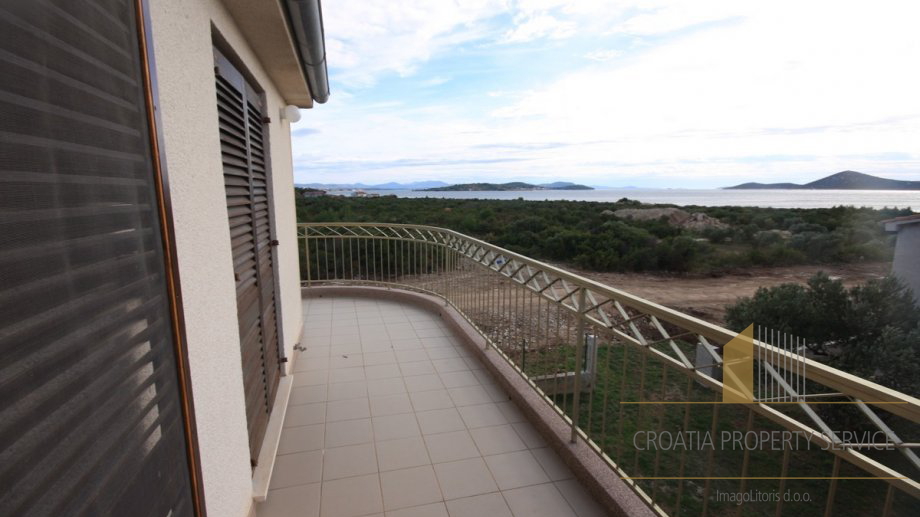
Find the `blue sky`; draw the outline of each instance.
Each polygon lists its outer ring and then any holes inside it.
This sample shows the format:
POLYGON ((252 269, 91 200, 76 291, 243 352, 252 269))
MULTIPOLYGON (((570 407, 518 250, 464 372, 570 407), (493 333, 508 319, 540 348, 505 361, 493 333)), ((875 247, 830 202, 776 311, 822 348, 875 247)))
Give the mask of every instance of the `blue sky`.
POLYGON ((608 186, 711 188, 749 181, 809 181, 846 168, 899 179, 920 179, 920 32, 914 28, 920 9, 917 1, 829 2, 716 0, 536 1, 336 0, 323 5, 331 90, 331 100, 308 111, 292 129, 296 183, 335 183, 440 180, 448 182, 487 181, 569 181, 608 186))

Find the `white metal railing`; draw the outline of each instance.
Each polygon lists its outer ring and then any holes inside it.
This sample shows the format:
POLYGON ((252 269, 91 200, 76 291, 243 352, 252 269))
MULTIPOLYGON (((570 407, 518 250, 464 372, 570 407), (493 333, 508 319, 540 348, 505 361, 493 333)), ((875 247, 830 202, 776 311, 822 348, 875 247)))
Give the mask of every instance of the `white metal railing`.
POLYGON ((753 340, 758 371, 772 372, 774 385, 785 391, 780 402, 764 401, 747 404, 722 404, 722 346, 737 336, 734 332, 622 291, 451 230, 421 225, 361 223, 315 223, 298 225, 302 286, 365 285, 407 289, 439 296, 466 318, 572 427, 572 440, 583 440, 658 513, 678 515, 734 513, 735 501, 719 501, 715 493, 755 491, 784 494, 794 489, 809 495, 809 501, 779 499, 767 506, 746 505, 745 514, 769 506, 768 515, 833 514, 862 508, 874 515, 914 514, 920 499, 920 463, 912 450, 920 439, 920 400, 758 340, 753 340), (726 451, 723 447, 637 448, 636 433, 721 436, 739 430, 747 437, 757 433, 789 433, 797 438, 796 447, 783 441, 781 449, 726 451), (587 386, 582 375, 586 358, 591 364, 591 382, 587 386), (808 397, 800 396, 788 381, 795 376, 795 386, 808 386, 808 397), (585 342, 592 342, 590 359, 585 356, 585 342), (875 440, 851 439, 871 432, 875 440), (797 447, 807 439, 808 450, 797 447))

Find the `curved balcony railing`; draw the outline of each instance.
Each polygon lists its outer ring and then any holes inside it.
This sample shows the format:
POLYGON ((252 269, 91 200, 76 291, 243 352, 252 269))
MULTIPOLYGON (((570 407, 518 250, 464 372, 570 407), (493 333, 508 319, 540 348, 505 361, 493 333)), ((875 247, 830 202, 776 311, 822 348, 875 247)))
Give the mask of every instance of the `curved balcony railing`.
POLYGON ((738 335, 732 331, 597 282, 453 231, 429 226, 364 223, 317 223, 298 225, 302 286, 365 285, 414 290, 438 296, 468 320, 486 339, 572 427, 572 440, 584 440, 653 510, 670 515, 721 515, 740 512, 736 497, 761 497, 744 506, 744 515, 916 515, 920 499, 920 461, 914 451, 920 438, 920 400, 824 365, 763 341, 753 340, 756 366, 782 391, 781 396, 740 405, 722 402, 724 366, 722 347, 738 335), (747 443, 734 441, 740 435, 747 443))

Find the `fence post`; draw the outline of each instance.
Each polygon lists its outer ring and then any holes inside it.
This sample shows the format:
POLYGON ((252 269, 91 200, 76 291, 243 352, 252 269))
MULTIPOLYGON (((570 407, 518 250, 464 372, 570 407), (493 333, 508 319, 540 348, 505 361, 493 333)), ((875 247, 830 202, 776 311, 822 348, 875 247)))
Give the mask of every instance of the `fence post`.
POLYGON ((310 252, 309 241, 309 228, 306 228, 304 234, 305 255, 306 259, 306 276, 307 286, 309 287, 312 285, 311 270, 310 252))
POLYGON ((572 421, 570 441, 572 444, 576 442, 580 408, 581 375, 585 336, 585 321, 584 308, 586 305, 586 292, 585 288, 580 288, 577 300, 577 325, 576 338, 575 361, 574 383, 573 398, 572 421))

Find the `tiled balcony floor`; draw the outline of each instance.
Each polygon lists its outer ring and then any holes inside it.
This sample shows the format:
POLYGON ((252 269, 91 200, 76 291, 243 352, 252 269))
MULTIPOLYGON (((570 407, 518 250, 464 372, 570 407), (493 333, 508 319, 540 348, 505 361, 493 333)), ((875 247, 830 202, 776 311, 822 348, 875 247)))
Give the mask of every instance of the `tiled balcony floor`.
POLYGON ((267 501, 258 506, 258 517, 362 516, 539 517, 592 516, 604 514, 479 363, 472 358, 435 315, 408 305, 360 298, 327 298, 304 300, 306 350, 296 359, 293 389, 267 501))

